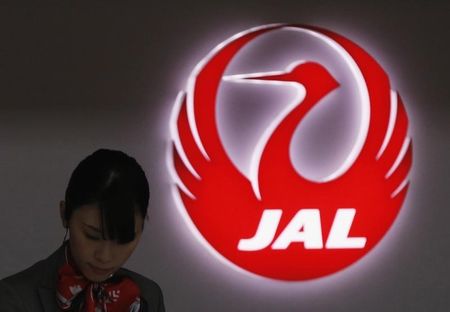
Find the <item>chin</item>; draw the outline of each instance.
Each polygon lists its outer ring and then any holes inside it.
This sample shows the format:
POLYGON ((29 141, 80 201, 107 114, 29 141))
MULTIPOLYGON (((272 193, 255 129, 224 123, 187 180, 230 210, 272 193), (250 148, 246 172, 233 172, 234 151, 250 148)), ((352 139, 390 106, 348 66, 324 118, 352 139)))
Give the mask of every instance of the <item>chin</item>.
POLYGON ((110 274, 98 274, 94 272, 91 271, 88 265, 83 271, 82 269, 82 273, 85 278, 92 282, 101 282, 109 278, 110 274))
POLYGON ((86 279, 87 279, 92 282, 102 282, 106 280, 109 276, 100 276, 89 274, 85 274, 87 275, 84 275, 86 279))

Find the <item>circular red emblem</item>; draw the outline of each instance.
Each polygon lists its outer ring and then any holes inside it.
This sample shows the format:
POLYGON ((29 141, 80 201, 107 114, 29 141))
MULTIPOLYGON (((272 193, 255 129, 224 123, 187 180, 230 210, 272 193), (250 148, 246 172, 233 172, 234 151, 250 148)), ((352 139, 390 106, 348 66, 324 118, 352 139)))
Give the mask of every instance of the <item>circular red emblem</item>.
POLYGON ((412 147, 408 132, 408 122, 406 112, 399 94, 391 89, 388 77, 378 63, 360 47, 345 37, 325 29, 308 26, 277 24, 249 29, 230 38, 211 51, 194 69, 185 90, 179 94, 172 114, 171 125, 172 146, 169 160, 175 184, 174 194, 187 220, 208 246, 229 262, 246 271, 269 278, 298 281, 322 277, 344 269, 368 253, 383 237, 394 221, 404 201, 409 183, 407 176, 412 164, 412 147), (326 66, 317 61, 297 59, 276 71, 223 75, 240 50, 256 39, 279 30, 299 32, 313 37, 329 48, 347 67, 360 108, 360 126, 355 136, 354 144, 344 161, 330 174, 316 181, 301 174, 292 163, 290 148, 294 133, 310 112, 320 101, 345 85, 346 81, 339 81, 326 66), (243 173, 231 159, 221 137, 217 121, 217 105, 219 86, 234 83, 272 84, 291 87, 297 91, 294 101, 277 114, 254 143, 249 170, 243 173))

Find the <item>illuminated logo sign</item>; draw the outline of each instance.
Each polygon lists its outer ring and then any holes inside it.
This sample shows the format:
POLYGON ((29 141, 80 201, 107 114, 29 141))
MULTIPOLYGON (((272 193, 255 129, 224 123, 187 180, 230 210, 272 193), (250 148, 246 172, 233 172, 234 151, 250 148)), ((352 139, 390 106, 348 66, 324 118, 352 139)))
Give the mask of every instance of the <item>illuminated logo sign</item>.
POLYGON ((409 184, 408 175, 412 162, 412 148, 406 112, 399 94, 391 89, 388 77, 378 63, 360 47, 341 35, 317 27, 275 24, 249 29, 230 38, 211 51, 194 69, 188 81, 186 91, 179 94, 171 118, 172 147, 169 160, 175 184, 174 194, 180 208, 194 232, 206 246, 235 266, 258 275, 275 279, 299 281, 326 276, 347 267, 368 253, 382 238, 393 223, 404 201, 409 184), (294 134, 314 108, 340 90, 350 86, 359 108, 359 121, 351 147, 343 160, 332 173, 319 179, 312 179, 303 174, 294 166, 291 145, 294 134), (240 170, 229 154, 219 130, 217 104, 221 85, 230 84, 250 87, 251 83, 265 89, 288 87, 295 91, 295 97, 269 122, 252 146, 248 172, 240 170), (227 75, 226 71, 241 50, 255 41, 278 31, 296 32, 313 38, 338 59, 350 78, 338 79, 339 75, 322 63, 312 59, 296 59, 296 51, 290 51, 291 61, 275 71, 261 70, 250 73, 240 72, 227 75))

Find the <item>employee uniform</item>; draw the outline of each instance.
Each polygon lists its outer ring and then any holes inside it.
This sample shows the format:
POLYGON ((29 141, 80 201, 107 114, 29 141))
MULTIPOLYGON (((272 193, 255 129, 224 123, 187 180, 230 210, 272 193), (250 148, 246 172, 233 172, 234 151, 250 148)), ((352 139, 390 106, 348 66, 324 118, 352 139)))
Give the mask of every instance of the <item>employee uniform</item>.
MULTIPOLYGON (((61 311, 57 304, 58 270, 67 263, 66 254, 66 242, 47 258, 38 262, 29 268, 0 281, 0 312, 54 312, 61 311)), ((153 281, 141 275, 121 267, 114 275, 131 279, 138 287, 140 291, 141 306, 138 311, 157 312, 164 312, 165 310, 162 293, 160 287, 153 281)), ((77 300, 83 300, 82 294, 79 294, 77 300)))

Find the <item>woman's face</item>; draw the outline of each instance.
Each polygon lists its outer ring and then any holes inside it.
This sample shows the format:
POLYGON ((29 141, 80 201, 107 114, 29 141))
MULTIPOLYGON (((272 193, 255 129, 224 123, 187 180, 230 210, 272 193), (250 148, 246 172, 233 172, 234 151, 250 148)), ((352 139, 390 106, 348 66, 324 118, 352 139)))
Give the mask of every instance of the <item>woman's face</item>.
POLYGON ((111 240, 103 240, 100 215, 100 210, 96 204, 84 205, 78 208, 73 212, 69 222, 70 240, 70 248, 72 256, 79 269, 86 278, 94 282, 99 282, 106 279, 123 265, 133 252, 139 241, 142 233, 143 219, 139 214, 136 214, 135 221, 135 239, 129 243, 123 244, 119 244, 111 240))

